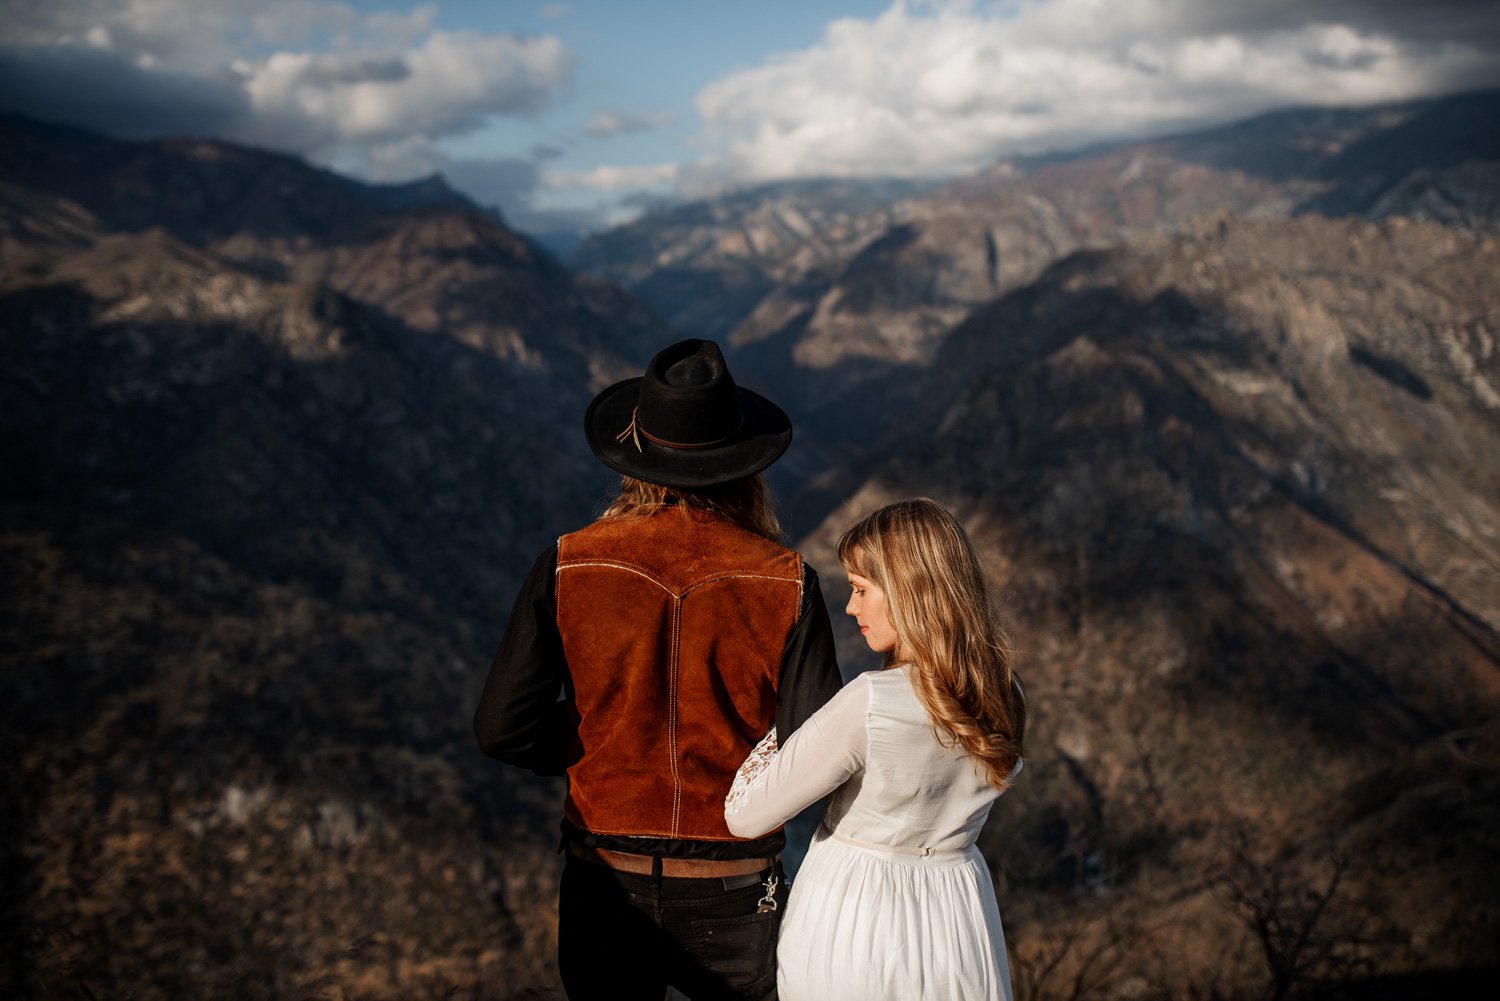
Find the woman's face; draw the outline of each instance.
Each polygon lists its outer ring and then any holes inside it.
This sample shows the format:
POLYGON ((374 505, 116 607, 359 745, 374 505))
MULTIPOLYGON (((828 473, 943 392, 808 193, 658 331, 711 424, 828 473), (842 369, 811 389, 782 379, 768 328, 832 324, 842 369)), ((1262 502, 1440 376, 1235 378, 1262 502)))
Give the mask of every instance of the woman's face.
POLYGON ((858 574, 850 572, 847 577, 851 588, 851 596, 845 608, 846 613, 855 618, 862 634, 871 650, 877 653, 887 653, 894 649, 897 643, 897 634, 890 618, 885 593, 872 581, 858 574))

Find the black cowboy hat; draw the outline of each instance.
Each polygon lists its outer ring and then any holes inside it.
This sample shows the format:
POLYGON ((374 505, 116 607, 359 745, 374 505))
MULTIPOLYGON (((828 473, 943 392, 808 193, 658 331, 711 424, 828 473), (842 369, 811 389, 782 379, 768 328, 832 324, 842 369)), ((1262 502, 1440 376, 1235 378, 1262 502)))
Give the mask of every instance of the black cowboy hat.
POLYGON ((621 381, 599 393, 587 408, 584 419, 585 433, 592 451, 606 465, 625 475, 660 485, 684 489, 710 487, 759 472, 777 460, 791 442, 792 428, 788 415, 768 399, 735 384, 717 343, 690 338, 667 346, 651 360, 643 377, 621 381))

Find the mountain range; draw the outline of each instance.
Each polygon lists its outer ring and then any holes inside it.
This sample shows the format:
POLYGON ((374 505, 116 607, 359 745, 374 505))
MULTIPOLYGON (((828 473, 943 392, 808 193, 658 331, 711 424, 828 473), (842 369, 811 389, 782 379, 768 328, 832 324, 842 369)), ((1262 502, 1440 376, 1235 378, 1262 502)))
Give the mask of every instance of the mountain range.
POLYGON ((591 392, 631 371, 666 331, 618 289, 570 273, 525 239, 445 189, 369 189, 286 158, 209 142, 134 145, 16 120, 6 122, 0 231, 5 573, 4 747, 6 759, 4 862, 7 995, 266 996, 315 993, 332 976, 354 993, 489 982, 496 997, 547 974, 547 950, 521 949, 539 893, 524 888, 551 855, 549 787, 485 767, 466 721, 513 590, 533 558, 565 524, 586 520, 610 479, 575 442, 591 392))
MULTIPOLYGON (((988 835, 996 855, 1013 857, 1012 885, 1034 901, 1092 886, 1121 939, 1161 950, 1179 965, 1155 975, 1178 989, 1232 965, 1214 950, 1236 940, 1234 912, 1213 906, 1225 889, 1207 877, 1228 870, 1264 887, 1266 866, 1282 867, 1312 893, 1336 859, 1350 859, 1332 915, 1349 923, 1344 960, 1460 968, 1491 957, 1493 878, 1495 758, 1478 764, 1457 746, 1497 747, 1494 708, 1500 689, 1500 396, 1492 331, 1496 244, 1407 219, 1379 223, 1309 216, 1288 222, 1226 219, 1071 257, 1030 286, 975 313, 945 341, 922 395, 942 403, 825 522, 807 548, 827 558, 838 528, 877 503, 912 492, 939 497, 961 515, 1003 587, 1034 712, 1031 747, 1036 795, 1017 795, 988 835)), ((1041 940, 1066 938, 1071 905, 1038 906, 1041 940)), ((1305 974, 1309 981, 1336 977, 1333 965, 1305 974)), ((1122 959, 1121 979, 1145 975, 1122 959)))
MULTIPOLYGON (((129 143, 14 117, 0 121, 0 551, 4 569, 3 748, 4 989, 15 996, 551 997, 558 786, 493 766, 474 751, 466 722, 516 584, 549 538, 586 520, 611 487, 577 432, 586 400, 676 335, 719 338, 740 381, 783 401, 798 425, 792 452, 771 471, 794 540, 820 568, 833 611, 842 603, 832 545, 842 527, 887 498, 926 493, 961 516, 998 586, 1032 708, 1026 771, 981 838, 1000 890, 1019 998, 1476 997, 1496 972, 1500 677, 1499 94, 1482 93, 1364 109, 1296 109, 1189 135, 1011 162, 940 185, 832 180, 771 186, 649 213, 559 259, 435 179, 398 187, 364 185, 286 157, 207 140, 129 143)), ((847 673, 874 665, 845 629, 840 652, 847 673)))
POLYGON ((685 334, 724 338, 753 379, 789 386, 794 416, 823 431, 781 483, 797 524, 808 527, 837 497, 837 491, 816 490, 830 467, 858 466, 865 448, 905 420, 917 385, 911 374, 925 370, 947 333, 972 311, 1037 279, 1050 265, 1077 251, 1107 247, 1136 235, 1176 229, 1214 211, 1255 218, 1290 218, 1302 213, 1428 218, 1465 231, 1493 235, 1500 217, 1493 165, 1500 157, 1495 94, 1488 92, 1361 109, 1294 109, 1203 132, 1064 155, 1002 162, 978 175, 906 194, 888 182, 840 183, 832 209, 810 211, 804 204, 821 187, 804 183, 764 188, 706 206, 695 204, 649 213, 627 226, 588 239, 568 260, 588 272, 619 281, 685 334), (888 399, 886 408, 861 406, 861 395, 888 399), (840 430, 850 413, 862 414, 851 433, 840 430))

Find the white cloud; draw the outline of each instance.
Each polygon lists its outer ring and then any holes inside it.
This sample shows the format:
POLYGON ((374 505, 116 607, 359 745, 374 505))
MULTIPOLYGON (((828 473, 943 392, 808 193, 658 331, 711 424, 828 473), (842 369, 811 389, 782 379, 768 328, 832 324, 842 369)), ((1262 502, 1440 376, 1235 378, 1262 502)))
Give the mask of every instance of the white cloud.
POLYGON ((320 33, 337 44, 349 44, 361 25, 385 24, 388 20, 362 16, 348 5, 324 0, 271 0, 251 5, 233 0, 7 0, 7 16, 0 24, 0 44, 65 48, 86 43, 134 58, 142 57, 180 73, 208 73, 219 69, 256 47, 301 46, 320 33))
POLYGON ((616 135, 640 133, 654 130, 672 124, 673 116, 669 113, 632 113, 610 109, 596 109, 583 131, 591 138, 608 138, 616 135))
MULTIPOLYGON (((375 13, 333 0, 5 0, 0 26, 0 107, 133 137, 173 134, 214 135, 292 152, 394 181, 430 168, 462 172, 472 185, 524 207, 536 192, 601 194, 617 201, 623 192, 675 184, 689 195, 738 184, 801 176, 943 176, 974 170, 1001 157, 1197 126, 1288 104, 1370 102, 1500 83, 1500 23, 1493 0, 899 0, 877 18, 834 20, 816 45, 725 76, 698 93, 703 158, 681 168, 665 164, 545 172, 558 149, 463 161, 463 170, 437 152, 444 139, 478 128, 495 117, 539 117, 572 90, 577 61, 557 38, 438 31, 436 3, 375 13)), ((599 108, 583 130, 596 139, 661 128, 670 116, 599 108)), ((575 16, 567 4, 539 2, 535 12, 550 19, 575 16)), ((524 141, 556 144, 561 130, 524 141)))
POLYGON ((257 64, 240 64, 255 118, 243 138, 260 142, 293 139, 298 149, 321 152, 346 141, 388 140, 407 135, 437 136, 461 133, 479 126, 489 114, 529 115, 542 110, 571 76, 573 61, 556 39, 433 32, 416 48, 397 54, 280 52, 257 64))
POLYGON ((1484 27, 1494 4, 1441 0, 1423 9, 1424 22, 1396 0, 1219 0, 1034 0, 981 6, 971 2, 897 3, 877 18, 835 20, 819 44, 721 79, 699 91, 697 105, 712 155, 684 169, 681 182, 689 195, 734 184, 810 175, 941 176, 971 171, 1000 157, 1204 124, 1287 104, 1371 102, 1400 99, 1500 81, 1496 27, 1484 27))
POLYGON ((29 97, 17 110, 136 137, 175 132, 187 120, 218 136, 308 155, 323 162, 373 160, 404 142, 425 142, 477 129, 493 116, 534 116, 571 86, 576 60, 556 38, 433 30, 436 7, 427 4, 404 12, 361 13, 347 4, 317 0, 281 0, 251 5, 232 0, 10 0, 7 19, 0 26, 0 79, 14 81, 29 97), (87 110, 90 82, 109 81, 108 104, 124 112, 102 120, 87 110), (174 104, 189 103, 198 88, 217 96, 187 119, 174 104), (181 102, 160 99, 171 90, 183 95, 181 102))
POLYGON ((585 189, 611 191, 647 187, 658 187, 672 184, 677 179, 678 169, 676 164, 623 166, 605 165, 582 171, 544 171, 541 178, 543 188, 554 191, 585 189))

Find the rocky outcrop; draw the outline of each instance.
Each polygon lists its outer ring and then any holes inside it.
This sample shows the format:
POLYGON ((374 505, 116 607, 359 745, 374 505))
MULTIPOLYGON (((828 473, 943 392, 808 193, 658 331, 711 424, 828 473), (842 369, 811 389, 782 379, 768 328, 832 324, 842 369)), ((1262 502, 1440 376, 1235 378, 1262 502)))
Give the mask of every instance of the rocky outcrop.
POLYGON ((785 286, 794 286, 835 266, 892 224, 891 204, 919 189, 916 183, 900 181, 822 180, 782 182, 684 205, 652 209, 636 221, 588 238, 568 256, 570 265, 625 285, 685 335, 724 339, 767 294, 785 286))
POLYGON ((1493 764, 1454 763, 1453 742, 1488 741, 1500 695, 1500 360, 1496 347, 1500 253, 1494 241, 1407 219, 1254 221, 1224 216, 1199 227, 1075 255, 971 317, 944 342, 924 385, 928 407, 907 440, 819 530, 811 547, 830 565, 832 539, 855 517, 893 496, 927 494, 951 506, 967 524, 1001 589, 1034 712, 1026 785, 1002 803, 993 848, 1006 862, 1011 899, 1040 922, 1029 941, 1038 950, 1067 929, 1065 892, 1102 899, 1104 913, 1133 914, 1124 933, 1180 958, 1178 986, 1204 983, 1235 966, 1222 944, 1253 941, 1213 885, 1249 857, 1229 836, 1259 847, 1261 887, 1342 861, 1345 892, 1333 909, 1400 946, 1369 960, 1378 971, 1482 964, 1496 882, 1486 859, 1490 813, 1445 783, 1457 767, 1472 791, 1497 788, 1493 764), (1396 769, 1451 817, 1438 853, 1407 812, 1371 791, 1396 769))
MULTIPOLYGON (((1012 161, 840 222, 847 240, 808 239, 809 252, 779 255, 777 270, 763 268, 734 294, 721 294, 715 280, 743 266, 740 258, 700 254, 697 248, 736 238, 740 220, 721 202, 706 202, 651 216, 590 242, 590 254, 574 258, 580 266, 616 277, 649 297, 660 313, 685 333, 724 334, 748 379, 787 387, 805 427, 817 427, 807 470, 847 464, 849 455, 880 448, 910 401, 910 388, 954 326, 984 304, 1035 281, 1053 262, 1076 251, 1103 248, 1142 234, 1171 231, 1222 211, 1249 218, 1290 218, 1303 213, 1414 217, 1492 234, 1500 129, 1500 94, 1482 93, 1368 108, 1288 110, 1201 132, 1068 155, 1012 161), (680 287, 665 280, 686 259, 698 277, 680 287), (844 433, 850 414, 859 414, 854 435, 844 433), (691 234, 672 220, 694 218, 691 234), (871 407, 871 399, 894 399, 893 405, 871 407), (710 324, 697 319, 705 310, 715 313, 710 324)), ((799 473, 782 481, 798 524, 809 528, 830 495, 802 488, 809 478, 799 473)))
POLYGON ((0 187, 0 555, 7 584, 0 605, 0 751, 9 763, 0 791, 2 992, 17 996, 310 996, 338 988, 362 998, 490 985, 487 998, 551 984, 552 905, 557 787, 487 763, 475 750, 467 721, 517 583, 549 540, 588 517, 612 481, 583 444, 578 420, 593 389, 639 367, 662 333, 645 309, 615 287, 573 275, 490 218, 429 189, 388 198, 292 161, 216 144, 128 144, 25 126, 8 131, 0 187), (81 187, 64 168, 87 149, 94 179, 81 187))
POLYGON ((1500 122, 1500 96, 1485 94, 1360 111, 1280 113, 1227 128, 1062 158, 1005 164, 892 207, 895 224, 850 255, 825 283, 787 282, 795 291, 777 290, 730 335, 734 343, 752 343, 798 324, 786 361, 825 374, 844 358, 871 358, 907 366, 925 364, 947 331, 977 306, 1035 279, 1048 264, 1076 249, 1105 246, 1136 234, 1173 229, 1203 215, 1222 210, 1245 216, 1284 218, 1308 209, 1326 214, 1422 215, 1427 204, 1435 221, 1490 218, 1495 168, 1481 163, 1500 122), (1433 189, 1433 170, 1442 171, 1455 194, 1417 202, 1412 186, 1433 189), (1452 163, 1455 147, 1466 151, 1466 161, 1452 163), (1413 152, 1405 144, 1421 139, 1427 147, 1413 152), (1382 156, 1394 146, 1402 147, 1401 156, 1382 156), (804 306, 800 312, 788 308, 788 298, 804 306))
MULTIPOLYGON (((740 381, 770 389, 797 420, 797 442, 772 475, 836 608, 841 597, 830 549, 837 532, 882 499, 925 492, 960 513, 1001 587, 1033 713, 1026 772, 996 810, 982 845, 999 881, 1020 990, 1029 996, 1250 997, 1278 962, 1301 984, 1456 996, 1452 973, 1492 962, 1500 668, 1500 469, 1491 131, 1494 96, 1390 108, 1290 112, 1191 136, 1006 166, 928 192, 792 185, 650 216, 595 245, 629 251, 601 267, 656 296, 656 312, 604 278, 585 279, 436 184, 378 190, 281 158, 210 142, 131 144, 9 120, 0 129, 0 555, 5 577, 0 678, 0 854, 5 990, 18 996, 505 996, 551 983, 557 787, 490 766, 474 752, 466 721, 515 583, 550 537, 585 517, 610 484, 576 432, 592 390, 638 368, 665 333, 653 315, 726 338, 740 381)), ((845 636, 848 669, 870 665, 845 636)))
POLYGON ((1500 161, 1470 160, 1455 166, 1416 168, 1381 194, 1365 213, 1372 219, 1404 217, 1428 220, 1481 235, 1500 233, 1500 161))

